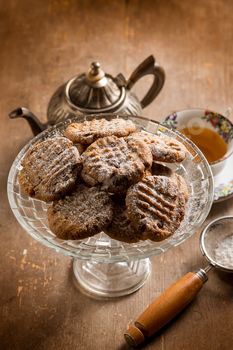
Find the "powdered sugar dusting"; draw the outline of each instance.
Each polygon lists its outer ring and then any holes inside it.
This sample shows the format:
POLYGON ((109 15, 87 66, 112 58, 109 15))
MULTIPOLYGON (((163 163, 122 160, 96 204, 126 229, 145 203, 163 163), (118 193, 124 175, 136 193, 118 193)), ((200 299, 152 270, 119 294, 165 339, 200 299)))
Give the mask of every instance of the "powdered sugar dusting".
POLYGON ((70 189, 74 186, 77 176, 81 169, 81 161, 78 150, 73 146, 72 142, 65 138, 57 137, 50 140, 47 140, 34 146, 25 157, 22 162, 22 169, 19 175, 19 183, 24 192, 30 196, 48 202, 61 197, 70 189))
POLYGON ((185 203, 183 195, 179 191, 177 186, 173 180, 163 176, 149 176, 144 178, 139 182, 128 189, 126 199, 127 213, 134 226, 145 235, 145 239, 150 239, 156 241, 162 240, 170 236, 179 226, 184 217, 185 203), (182 198, 181 202, 178 198, 182 198))
POLYGON ((91 236, 98 233, 106 227, 112 220, 113 214, 112 207, 112 203, 110 199, 110 195, 102 191, 96 187, 88 188, 87 186, 80 184, 70 194, 57 201, 54 201, 52 207, 48 209, 48 216, 50 228, 59 238, 68 239, 80 239, 91 236))
POLYGON ((223 238, 224 239, 220 242, 219 242, 218 246, 214 251, 215 261, 219 264, 225 267, 232 268, 233 270, 233 233, 229 235, 223 238))
POLYGON ((98 181, 106 185, 105 191, 106 189, 115 193, 115 189, 119 186, 126 189, 133 183, 139 181, 143 176, 145 170, 151 166, 152 162, 152 156, 148 146, 141 141, 131 137, 119 138, 115 136, 110 136, 98 140, 88 147, 88 148, 81 156, 85 172, 98 181))
POLYGON ((157 135, 143 133, 139 132, 132 135, 144 141, 149 147, 152 153, 154 161, 164 161, 170 163, 176 162, 180 162, 184 160, 187 153, 187 149, 180 142, 175 139, 165 136, 162 138, 157 135))
POLYGON ((113 119, 109 121, 105 119, 86 121, 82 123, 74 123, 67 127, 65 134, 67 138, 74 142, 79 142, 83 144, 90 144, 96 140, 105 137, 113 135, 120 137, 126 136, 135 131, 136 127, 130 120, 126 120, 119 118, 117 119, 113 119))

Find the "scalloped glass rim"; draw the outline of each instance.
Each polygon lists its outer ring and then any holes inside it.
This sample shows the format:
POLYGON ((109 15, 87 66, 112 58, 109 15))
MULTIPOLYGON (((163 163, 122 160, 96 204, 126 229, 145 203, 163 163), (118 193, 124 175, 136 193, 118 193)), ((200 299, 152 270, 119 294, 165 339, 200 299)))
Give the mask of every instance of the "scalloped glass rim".
POLYGON ((213 177, 209 165, 199 149, 193 143, 193 142, 180 133, 163 124, 143 117, 114 114, 97 114, 67 120, 49 128, 38 135, 34 138, 21 150, 13 163, 9 173, 7 188, 9 202, 12 210, 16 218, 23 228, 35 239, 59 253, 67 255, 71 257, 100 262, 121 262, 136 260, 153 256, 166 251, 180 244, 193 234, 205 220, 210 210, 213 199, 213 177), (102 232, 99 234, 83 240, 71 241, 65 241, 57 238, 48 228, 47 215, 46 210, 52 203, 46 203, 29 197, 21 191, 17 179, 22 159, 28 151, 31 146, 50 138, 63 135, 65 129, 70 123, 103 118, 109 119, 115 118, 119 117, 133 121, 137 127, 137 131, 143 131, 156 134, 160 134, 161 137, 168 135, 177 139, 186 145, 189 151, 185 161, 180 164, 170 164, 169 166, 183 176, 189 176, 196 172, 196 178, 189 184, 189 198, 187 202, 187 206, 185 218, 180 227, 172 236, 161 242, 143 241, 132 244, 122 242, 111 239, 102 232), (190 205, 195 205, 195 212, 193 212, 193 208, 189 208, 190 205))

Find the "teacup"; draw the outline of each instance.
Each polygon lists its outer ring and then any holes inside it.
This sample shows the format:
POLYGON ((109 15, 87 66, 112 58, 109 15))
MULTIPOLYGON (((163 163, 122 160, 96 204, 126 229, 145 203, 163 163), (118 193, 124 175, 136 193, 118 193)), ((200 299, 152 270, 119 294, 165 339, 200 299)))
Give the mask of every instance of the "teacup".
POLYGON ((169 115, 163 123, 184 134, 194 142, 200 149, 208 161, 214 176, 221 172, 226 164, 226 160, 233 152, 233 125, 228 118, 218 113, 204 109, 188 109, 186 110, 182 110, 169 115))

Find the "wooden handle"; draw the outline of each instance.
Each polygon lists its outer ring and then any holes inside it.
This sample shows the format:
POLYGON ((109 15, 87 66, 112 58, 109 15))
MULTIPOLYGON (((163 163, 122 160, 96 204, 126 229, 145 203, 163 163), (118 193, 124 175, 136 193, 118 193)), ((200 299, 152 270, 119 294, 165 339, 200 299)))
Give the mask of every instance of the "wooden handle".
POLYGON ((194 273, 190 272, 170 287, 151 304, 140 316, 135 323, 135 327, 133 325, 125 334, 125 341, 130 338, 132 346, 133 341, 135 346, 139 345, 143 340, 142 336, 138 337, 134 335, 136 335, 135 328, 136 326, 144 336, 149 337, 160 329, 164 326, 170 321, 192 301, 197 294, 201 290, 203 283, 199 277, 194 273))

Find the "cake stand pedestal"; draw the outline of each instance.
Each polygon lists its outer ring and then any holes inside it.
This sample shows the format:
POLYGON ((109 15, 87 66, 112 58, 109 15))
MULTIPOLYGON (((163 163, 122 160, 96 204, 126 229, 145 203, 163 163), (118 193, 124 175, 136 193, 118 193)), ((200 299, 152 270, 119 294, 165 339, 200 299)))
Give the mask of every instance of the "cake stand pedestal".
POLYGON ((151 267, 150 258, 126 262, 102 263, 87 260, 75 259, 73 265, 74 275, 83 288, 90 292, 94 293, 100 296, 113 297, 117 297, 130 294, 137 290, 144 285, 150 275, 151 267))

